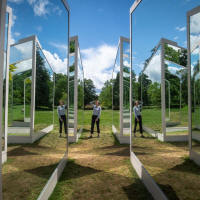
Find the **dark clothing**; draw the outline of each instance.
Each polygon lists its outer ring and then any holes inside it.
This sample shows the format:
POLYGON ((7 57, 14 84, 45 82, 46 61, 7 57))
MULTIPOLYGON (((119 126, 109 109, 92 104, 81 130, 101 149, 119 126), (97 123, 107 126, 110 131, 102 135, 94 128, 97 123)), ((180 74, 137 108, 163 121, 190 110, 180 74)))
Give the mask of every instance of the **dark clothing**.
POLYGON ((92 115, 91 128, 91 133, 92 135, 94 131, 94 127, 95 123, 96 122, 97 130, 98 134, 100 134, 100 126, 99 128, 100 120, 98 117, 99 116, 93 115, 92 115), (97 122, 96 120, 98 118, 97 122))
POLYGON ((140 116, 137 116, 137 118, 135 117, 134 133, 136 133, 137 123, 139 122, 140 133, 143 134, 143 128, 142 128, 142 116, 140 115, 140 116), (138 117, 138 120, 137 120, 138 117), (139 120, 139 121, 138 120, 139 120))
POLYGON ((65 129, 65 134, 67 134, 67 122, 66 122, 66 115, 61 115, 59 119, 60 129, 59 129, 59 133, 61 134, 62 133, 62 126, 64 122, 64 129, 65 129), (60 119, 60 118, 62 118, 60 119), (61 120, 61 119, 63 119, 61 120))

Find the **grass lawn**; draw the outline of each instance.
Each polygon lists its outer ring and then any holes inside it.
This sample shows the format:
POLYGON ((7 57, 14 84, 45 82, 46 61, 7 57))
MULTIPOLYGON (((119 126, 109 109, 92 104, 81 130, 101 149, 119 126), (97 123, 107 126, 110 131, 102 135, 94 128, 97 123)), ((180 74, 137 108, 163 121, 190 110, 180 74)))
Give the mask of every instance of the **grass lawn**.
POLYGON ((138 133, 136 138, 133 139, 133 150, 144 165, 150 174, 162 189, 166 195, 170 199, 193 200, 199 200, 200 194, 200 168, 193 162, 188 159, 188 143, 166 143, 160 142, 149 135, 145 133, 145 138, 140 138, 138 133))
POLYGON ((70 145, 69 150, 69 161, 59 182, 50 199, 51 200, 68 200, 76 199, 80 200, 91 199, 100 199, 98 200, 113 199, 126 200, 130 199, 151 200, 152 198, 142 183, 138 178, 130 163, 129 154, 129 145, 121 145, 116 141, 111 133, 112 115, 112 111, 103 109, 101 119, 101 137, 97 138, 96 132, 93 139, 88 139, 90 130, 90 124, 92 111, 85 111, 84 131, 78 143, 70 145))

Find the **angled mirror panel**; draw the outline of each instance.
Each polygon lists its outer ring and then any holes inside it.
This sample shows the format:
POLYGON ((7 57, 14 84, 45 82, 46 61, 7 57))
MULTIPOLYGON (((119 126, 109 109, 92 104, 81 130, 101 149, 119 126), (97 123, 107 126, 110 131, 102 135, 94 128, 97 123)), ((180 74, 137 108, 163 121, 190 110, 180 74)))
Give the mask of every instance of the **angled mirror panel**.
POLYGON ((8 135, 19 136, 30 136, 30 121, 31 115, 30 117, 31 109, 31 87, 32 65, 32 57, 33 41, 28 41, 26 42, 17 44, 11 46, 10 53, 9 77, 9 94, 8 125, 8 135))
POLYGON ((117 53, 116 58, 112 75, 112 102, 113 100, 112 109, 113 109, 112 114, 113 112, 112 121, 112 126, 113 132, 117 132, 119 135, 120 131, 120 44, 117 51, 117 53))
POLYGON ((166 115, 165 119, 166 123, 166 135, 188 135, 188 98, 187 75, 188 71, 186 66, 187 64, 187 50, 170 44, 165 43, 164 45, 165 55, 164 59, 165 67, 165 97, 166 115))
POLYGON ((53 118, 54 112, 53 108, 54 104, 54 73, 48 61, 40 47, 37 44, 36 55, 36 83, 35 110, 35 116, 34 133, 43 132, 51 126, 53 126, 53 118))
POLYGON ((123 121, 123 135, 130 135, 130 75, 131 71, 130 64, 130 42, 126 41, 123 41, 123 57, 122 55, 123 63, 123 67, 122 65, 123 71, 123 111, 122 115, 123 121))
POLYGON ((192 150, 200 154, 200 121, 199 123, 200 117, 200 103, 199 99, 200 95, 200 22, 200 10, 199 12, 191 16, 190 17, 190 56, 191 66, 190 64, 191 70, 191 91, 192 109, 191 107, 192 115, 192 150))

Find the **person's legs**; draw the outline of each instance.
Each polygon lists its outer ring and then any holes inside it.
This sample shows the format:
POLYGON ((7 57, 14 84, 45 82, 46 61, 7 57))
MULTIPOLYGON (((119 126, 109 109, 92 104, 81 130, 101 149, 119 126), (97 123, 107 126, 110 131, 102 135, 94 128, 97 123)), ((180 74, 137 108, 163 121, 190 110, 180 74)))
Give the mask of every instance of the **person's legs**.
POLYGON ((92 116, 91 125, 91 137, 94 131, 95 120, 95 116, 92 116))
POLYGON ((134 137, 136 133, 137 123, 138 122, 136 116, 135 118, 134 131, 134 137))
POLYGON ((100 132, 100 125, 99 127, 100 123, 100 119, 99 118, 96 122, 98 135, 99 138, 100 132))
POLYGON ((59 117, 59 130, 60 136, 61 138, 62 130, 62 121, 59 117))
POLYGON ((64 124, 65 134, 67 134, 67 127, 66 116, 64 116, 66 115, 62 116, 64 124))
POLYGON ((140 133, 143 137, 143 133, 142 122, 142 118, 143 117, 139 116, 139 123, 140 133))

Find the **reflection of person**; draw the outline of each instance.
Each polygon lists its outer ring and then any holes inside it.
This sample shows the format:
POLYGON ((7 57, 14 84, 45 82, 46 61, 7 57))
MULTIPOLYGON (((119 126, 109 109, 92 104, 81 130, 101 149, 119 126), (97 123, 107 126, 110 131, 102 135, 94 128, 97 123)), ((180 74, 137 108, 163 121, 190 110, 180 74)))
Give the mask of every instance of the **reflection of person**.
POLYGON ((142 124, 142 120, 141 109, 138 101, 135 101, 135 104, 133 109, 135 117, 134 133, 134 137, 136 133, 137 123, 139 123, 139 125, 141 137, 144 137, 143 132, 142 124))
POLYGON ((60 100, 59 103, 59 107, 58 105, 57 110, 59 119, 59 123, 60 127, 59 128, 60 138, 62 133, 62 127, 64 123, 65 134, 67 134, 67 129, 66 114, 66 107, 68 106, 64 105, 64 101, 60 100))
POLYGON ((95 121, 96 123, 98 135, 99 138, 100 136, 100 126, 99 128, 100 122, 101 108, 100 104, 98 100, 96 100, 95 105, 93 107, 93 113, 91 123, 91 133, 90 137, 92 138, 92 134, 93 136, 95 121))

